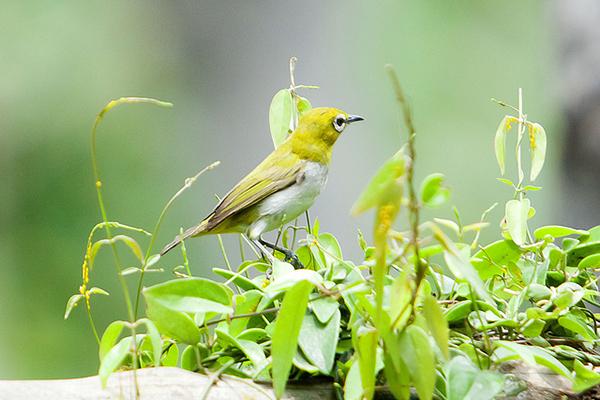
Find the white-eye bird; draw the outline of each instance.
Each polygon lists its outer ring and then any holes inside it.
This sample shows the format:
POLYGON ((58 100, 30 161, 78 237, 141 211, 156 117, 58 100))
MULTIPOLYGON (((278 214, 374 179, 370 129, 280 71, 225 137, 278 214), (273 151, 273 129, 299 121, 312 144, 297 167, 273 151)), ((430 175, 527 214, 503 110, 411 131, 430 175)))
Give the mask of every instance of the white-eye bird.
POLYGON ((277 229, 296 218, 310 208, 326 183, 333 146, 348 124, 363 120, 361 116, 350 115, 338 109, 332 108, 314 108, 302 115, 294 132, 253 170, 247 175, 224 197, 210 214, 197 225, 190 228, 164 247, 160 254, 163 255, 187 238, 211 234, 230 233, 244 233, 264 252, 269 256, 263 245, 280 252, 296 266, 300 266, 298 259, 292 252, 262 240, 262 234, 277 229))

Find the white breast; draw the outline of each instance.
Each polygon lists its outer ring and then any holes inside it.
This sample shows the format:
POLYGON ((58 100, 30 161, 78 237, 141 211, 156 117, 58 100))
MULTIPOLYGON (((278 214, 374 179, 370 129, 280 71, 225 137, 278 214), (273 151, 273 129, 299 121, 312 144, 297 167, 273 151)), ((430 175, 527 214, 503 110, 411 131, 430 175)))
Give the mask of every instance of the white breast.
POLYGON ((251 239, 256 239, 263 233, 276 229, 284 224, 293 220, 311 207, 327 180, 328 166, 319 163, 307 161, 303 173, 297 183, 266 198, 258 205, 260 214, 262 217, 251 225, 248 230, 248 234, 251 239))

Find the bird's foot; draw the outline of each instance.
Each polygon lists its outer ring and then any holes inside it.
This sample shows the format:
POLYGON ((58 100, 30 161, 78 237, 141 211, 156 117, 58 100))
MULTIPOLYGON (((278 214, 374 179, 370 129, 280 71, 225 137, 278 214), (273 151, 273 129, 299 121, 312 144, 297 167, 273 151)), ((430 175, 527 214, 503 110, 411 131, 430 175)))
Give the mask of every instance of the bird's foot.
POLYGON ((260 244, 270 248, 275 251, 281 252, 284 256, 284 261, 289 263, 296 269, 303 269, 304 265, 300 261, 297 255, 292 251, 288 249, 283 248, 271 243, 269 243, 259 238, 258 241, 260 244))
POLYGON ((288 262, 289 263, 296 269, 302 269, 305 267, 304 266, 301 262, 296 254, 291 251, 288 250, 288 252, 283 254, 285 255, 284 261, 288 262))

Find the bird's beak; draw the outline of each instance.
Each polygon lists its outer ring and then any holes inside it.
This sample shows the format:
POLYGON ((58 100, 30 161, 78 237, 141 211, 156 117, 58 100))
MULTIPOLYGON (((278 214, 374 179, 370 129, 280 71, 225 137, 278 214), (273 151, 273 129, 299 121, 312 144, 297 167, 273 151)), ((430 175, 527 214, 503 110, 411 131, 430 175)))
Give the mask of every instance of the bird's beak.
POLYGON ((363 117, 356 115, 349 115, 346 122, 349 124, 355 122, 359 121, 363 121, 364 119, 363 117))

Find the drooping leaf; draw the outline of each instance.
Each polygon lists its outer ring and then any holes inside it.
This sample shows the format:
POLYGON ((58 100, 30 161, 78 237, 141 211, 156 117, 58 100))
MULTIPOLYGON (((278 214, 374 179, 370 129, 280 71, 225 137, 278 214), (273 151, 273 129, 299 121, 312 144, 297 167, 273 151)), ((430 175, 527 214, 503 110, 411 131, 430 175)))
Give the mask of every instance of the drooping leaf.
POLYGON ((505 171, 505 156, 506 138, 507 134, 511 127, 510 123, 513 118, 509 116, 505 116, 501 121, 496 131, 495 140, 495 152, 497 161, 500 168, 501 174, 504 175, 505 171))
POLYGON ((508 233, 509 233, 512 240, 519 246, 521 246, 526 243, 527 237, 527 225, 528 215, 530 208, 530 200, 526 199, 518 200, 515 199, 507 201, 506 205, 506 221, 508 233))
POLYGON ((436 299, 433 296, 429 295, 425 297, 423 305, 423 314, 427 323, 428 328, 446 360, 449 360, 449 351, 448 347, 449 337, 449 333, 448 324, 444 316, 443 312, 436 299))
POLYGON ((417 392, 421 400, 431 400, 433 393, 436 379, 435 362, 435 357, 426 332, 416 325, 409 325, 406 329, 399 337, 400 356, 405 365, 409 366, 409 374, 417 392))
POLYGON ((83 298, 84 300, 84 295, 80 294, 73 294, 68 300, 65 311, 64 315, 64 319, 67 320, 71 312, 78 304, 83 298))
POLYGON ((293 109, 292 108, 292 96, 289 89, 282 89, 275 94, 271 102, 269 113, 269 123, 272 139, 275 147, 277 148, 287 138, 291 122, 293 109))
POLYGON ((534 181, 541 171, 544 164, 546 152, 546 134, 544 129, 539 123, 533 123, 529 125, 530 145, 530 151, 531 163, 530 180, 534 181))
POLYGON ((378 332, 373 329, 359 329, 353 337, 353 340, 358 360, 362 390, 363 392, 360 398, 369 400, 373 398, 375 387, 376 378, 377 350, 378 345, 377 341, 378 337, 378 332))
POLYGON ((276 319, 271 348, 272 358, 272 363, 273 385, 275 393, 278 399, 283 395, 292 365, 292 361, 296 353, 298 338, 308 303, 308 297, 313 287, 311 282, 304 280, 300 280, 287 291, 276 319))

